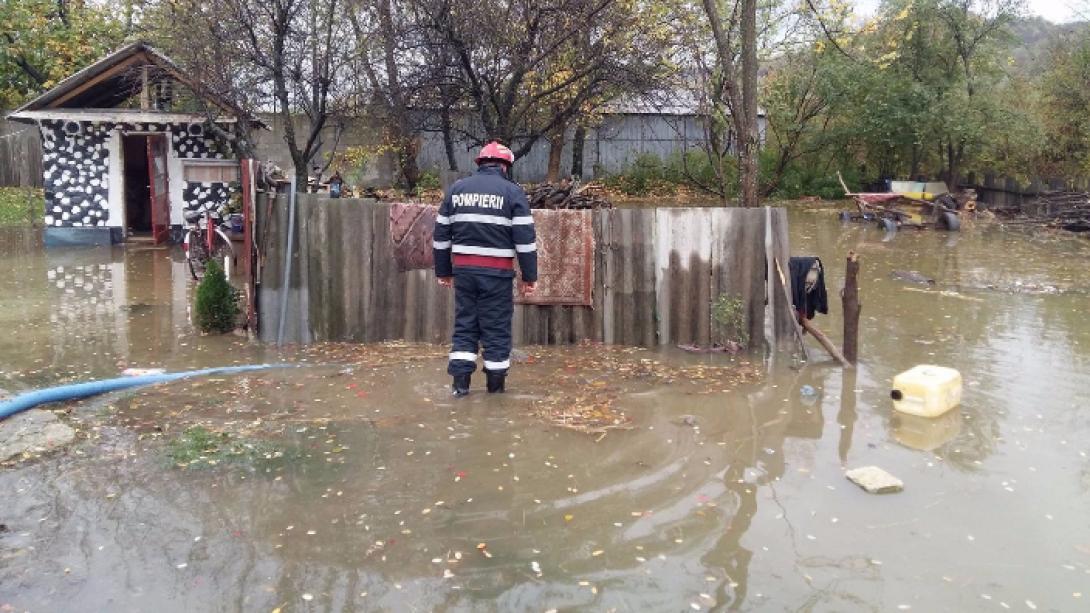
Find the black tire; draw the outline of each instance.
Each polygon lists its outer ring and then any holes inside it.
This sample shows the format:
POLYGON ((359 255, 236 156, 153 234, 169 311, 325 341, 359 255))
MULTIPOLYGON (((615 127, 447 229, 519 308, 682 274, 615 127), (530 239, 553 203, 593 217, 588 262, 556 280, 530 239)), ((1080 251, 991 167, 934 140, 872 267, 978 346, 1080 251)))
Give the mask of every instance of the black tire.
POLYGON ((960 231, 960 218, 956 213, 947 211, 940 214, 938 221, 939 228, 949 231, 954 232, 960 231))
POLYGON ((896 221, 892 219, 888 218, 879 218, 878 221, 878 227, 886 232, 891 233, 896 232, 898 228, 896 221))

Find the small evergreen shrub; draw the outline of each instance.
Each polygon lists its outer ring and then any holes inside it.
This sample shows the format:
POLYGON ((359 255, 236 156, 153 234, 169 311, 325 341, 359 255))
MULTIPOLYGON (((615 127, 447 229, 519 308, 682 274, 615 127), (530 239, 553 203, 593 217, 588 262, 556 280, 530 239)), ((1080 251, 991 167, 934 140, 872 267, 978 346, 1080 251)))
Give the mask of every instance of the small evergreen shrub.
POLYGON ((725 294, 721 294, 712 306, 713 316, 721 337, 728 342, 735 342, 743 346, 748 345, 749 337, 745 308, 745 304, 740 297, 725 294))
POLYGON ((201 332, 211 332, 224 333, 233 330, 239 310, 237 292, 227 281, 224 271, 219 262, 213 259, 207 263, 205 273, 196 290, 194 323, 201 332))

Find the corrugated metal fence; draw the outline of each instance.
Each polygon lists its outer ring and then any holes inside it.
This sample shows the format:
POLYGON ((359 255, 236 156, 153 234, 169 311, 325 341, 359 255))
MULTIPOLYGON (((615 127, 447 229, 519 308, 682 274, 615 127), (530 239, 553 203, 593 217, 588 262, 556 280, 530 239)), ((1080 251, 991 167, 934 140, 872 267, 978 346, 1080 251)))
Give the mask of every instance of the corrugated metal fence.
MULTIPOLYGON (((596 243, 593 307, 563 306, 516 306, 514 331, 517 344, 567 344, 587 341, 646 346, 687 343, 707 345, 718 339, 712 304, 721 294, 741 299, 751 346, 791 346, 792 321, 783 291, 770 292, 765 282, 769 254, 785 265, 788 255, 786 212, 781 209, 665 208, 604 210, 593 212, 596 243)), ((437 286, 431 271, 398 272, 389 239, 389 205, 354 199, 334 200, 311 194, 299 195, 292 277, 286 289, 284 282, 288 196, 281 194, 258 199, 258 237, 263 265, 258 293, 261 339, 276 341, 282 292, 288 291, 285 342, 403 340, 447 343, 453 316, 453 292, 437 286)))

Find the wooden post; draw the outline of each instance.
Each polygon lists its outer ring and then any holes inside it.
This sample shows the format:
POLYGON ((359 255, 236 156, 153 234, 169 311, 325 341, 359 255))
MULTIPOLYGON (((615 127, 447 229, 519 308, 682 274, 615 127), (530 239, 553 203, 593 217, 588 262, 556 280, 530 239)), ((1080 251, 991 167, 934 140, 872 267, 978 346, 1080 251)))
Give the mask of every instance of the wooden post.
POLYGON ((141 81, 142 83, 140 97, 141 110, 150 110, 150 99, 148 66, 143 66, 141 73, 141 81))
POLYGON ((253 251, 254 211, 255 198, 254 187, 254 164, 252 159, 247 158, 240 161, 240 180, 242 195, 243 234, 243 266, 245 277, 246 319, 248 332, 252 335, 256 333, 256 295, 253 251))
POLYGON ((851 364, 856 364, 858 360, 858 334, 861 305, 859 299, 858 285, 859 257, 853 250, 848 252, 844 287, 841 293, 843 313, 843 355, 851 364))

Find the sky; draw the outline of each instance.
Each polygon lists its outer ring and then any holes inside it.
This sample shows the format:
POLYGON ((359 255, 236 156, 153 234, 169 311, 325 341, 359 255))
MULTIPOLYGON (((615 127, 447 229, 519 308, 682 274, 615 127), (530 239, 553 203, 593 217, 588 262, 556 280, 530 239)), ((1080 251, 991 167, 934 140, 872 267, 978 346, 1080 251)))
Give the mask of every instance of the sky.
MULTIPOLYGON (((1090 3, 1083 0, 1026 0, 1027 12, 1032 15, 1036 15, 1057 23, 1062 23, 1079 19, 1078 13, 1083 6, 1090 8, 1090 3)), ((861 12, 869 15, 873 13, 881 0, 854 0, 855 4, 861 12)), ((1090 13, 1089 9, 1084 12, 1090 13)))

